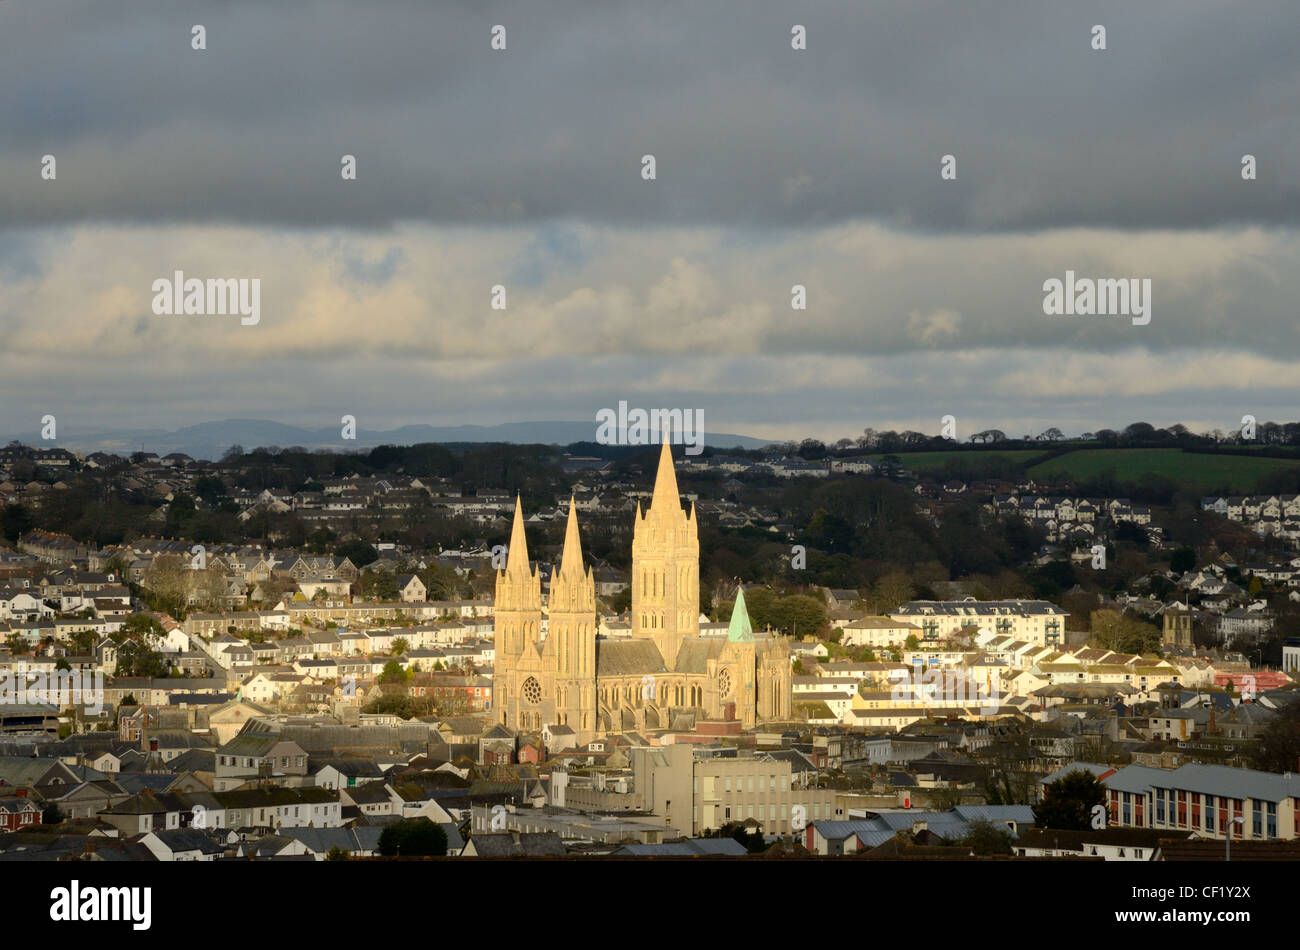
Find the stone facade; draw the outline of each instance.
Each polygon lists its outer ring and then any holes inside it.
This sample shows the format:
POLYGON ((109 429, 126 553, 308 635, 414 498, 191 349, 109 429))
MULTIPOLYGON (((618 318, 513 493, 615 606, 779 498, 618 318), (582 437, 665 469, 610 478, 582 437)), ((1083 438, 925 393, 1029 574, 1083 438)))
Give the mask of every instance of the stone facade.
POLYGON ((634 526, 632 581, 632 637, 618 640, 598 639, 594 577, 583 561, 576 509, 571 502, 561 563, 551 583, 546 637, 541 636, 543 609, 540 576, 528 557, 522 509, 517 501, 506 567, 497 574, 495 623, 496 655, 495 686, 497 721, 511 729, 537 733, 546 725, 568 725, 582 744, 606 734, 692 727, 698 719, 737 718, 745 727, 790 716, 792 688, 789 645, 783 636, 754 632, 739 593, 727 637, 700 637, 698 525, 693 507, 688 514, 681 506, 670 447, 664 443, 650 506, 643 512, 638 503, 634 526))

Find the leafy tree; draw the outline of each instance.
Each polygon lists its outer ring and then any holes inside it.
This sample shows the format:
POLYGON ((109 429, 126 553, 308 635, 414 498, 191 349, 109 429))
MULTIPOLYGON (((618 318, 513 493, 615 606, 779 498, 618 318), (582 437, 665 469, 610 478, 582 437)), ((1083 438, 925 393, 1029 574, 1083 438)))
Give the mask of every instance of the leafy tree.
POLYGON ((145 613, 134 613, 127 616, 122 623, 122 632, 131 636, 137 636, 145 634, 163 635, 164 629, 160 623, 145 613))
POLYGON ((1170 570, 1181 575, 1195 568, 1196 562, 1196 551, 1190 547, 1184 546, 1176 549, 1171 553, 1170 570))
MULTIPOLYGON (((751 622, 757 631, 769 627, 788 635, 813 635, 821 633, 827 626, 827 612, 825 603, 822 599, 804 594, 782 595, 768 588, 755 588, 746 592, 746 606, 751 622)), ((735 602, 730 598, 718 611, 718 620, 729 620, 735 602)))
POLYGON ((1026 572, 1026 577, 1036 598, 1054 598, 1074 586, 1077 580, 1073 566, 1067 559, 1051 562, 1026 572))
POLYGON ((1012 838, 1008 829, 985 819, 978 819, 969 823, 967 834, 958 840, 957 844, 979 855, 1012 854, 1012 838))
POLYGON ((1261 733, 1257 747, 1252 757, 1252 767, 1259 770, 1280 773, 1293 772, 1300 757, 1300 704, 1290 704, 1282 709, 1276 719, 1269 723, 1261 733))
POLYGON ((1129 542, 1145 548, 1149 543, 1149 534, 1142 525, 1129 521, 1121 521, 1115 527, 1114 536, 1117 541, 1129 542))
POLYGON ((427 714, 430 707, 427 701, 419 702, 414 698, 405 694, 391 694, 380 696, 365 706, 363 711, 368 714, 374 714, 395 715, 403 719, 410 719, 416 716, 427 714))
POLYGON ((34 525, 34 520, 29 510, 22 504, 12 503, 4 506, 0 514, 0 534, 11 543, 16 543, 21 535, 30 531, 34 525))
POLYGON ((454 569, 434 564, 421 571, 418 575, 426 587, 427 599, 432 601, 456 599, 460 577, 454 569))
POLYGON ((361 578, 360 586, 363 595, 384 602, 395 601, 399 595, 395 577, 391 572, 384 570, 377 570, 364 573, 361 578))
POLYGON ((379 838, 379 848, 380 854, 387 857, 400 856, 444 856, 447 852, 448 842, 446 833, 440 826, 425 818, 406 820, 385 827, 379 838))
POLYGON ((1105 805, 1105 787, 1092 773, 1081 770, 1074 770, 1046 787, 1042 801, 1033 807, 1036 824, 1041 828, 1068 830, 1089 830, 1092 826, 1092 812, 1096 805, 1105 805))
MULTIPOLYGON (((608 602, 610 610, 616 614, 621 614, 630 609, 632 594, 630 586, 615 594, 608 602)), ((706 609, 702 603, 700 609, 706 609)))
POLYGON ((949 787, 938 787, 929 792, 929 806, 936 811, 947 811, 962 804, 962 794, 960 789, 949 787))
POLYGON ((753 834, 748 833, 745 824, 733 821, 727 822, 718 829, 707 831, 702 837, 723 838, 731 838, 745 847, 748 853, 759 853, 767 849, 761 829, 755 829, 753 834))
POLYGON ((379 682, 384 683, 402 683, 407 681, 411 675, 411 671, 405 669, 397 659, 391 659, 385 663, 379 678, 379 682))
POLYGON ((120 676, 161 677, 168 675, 167 665, 161 654, 139 641, 127 640, 119 648, 115 675, 120 676))
POLYGON ((333 846, 328 850, 325 861, 346 861, 350 860, 350 853, 339 846, 333 846))
POLYGON ((1158 651, 1161 640, 1161 629, 1153 625, 1110 609, 1093 611, 1091 618, 1091 631, 1093 643, 1102 648, 1122 653, 1141 654, 1158 651))
POLYGON ((378 559, 378 552, 372 545, 361 539, 353 539, 340 545, 335 549, 334 554, 340 557, 346 557, 358 568, 364 567, 378 559))
POLYGON ((195 494, 211 507, 215 507, 228 493, 225 483, 217 476, 206 475, 198 477, 195 481, 195 494))
POLYGON ((183 617, 192 580, 188 568, 189 560, 176 555, 158 555, 144 572, 141 583, 143 599, 154 609, 164 611, 179 619, 183 617))
POLYGON ((915 589, 909 576, 902 572, 892 572, 878 579, 872 590, 870 601, 872 610, 878 614, 887 614, 895 612, 898 607, 914 598, 915 589))
POLYGON ((70 639, 73 647, 77 655, 89 655, 93 649, 96 639, 96 633, 93 631, 80 631, 71 635, 70 639))

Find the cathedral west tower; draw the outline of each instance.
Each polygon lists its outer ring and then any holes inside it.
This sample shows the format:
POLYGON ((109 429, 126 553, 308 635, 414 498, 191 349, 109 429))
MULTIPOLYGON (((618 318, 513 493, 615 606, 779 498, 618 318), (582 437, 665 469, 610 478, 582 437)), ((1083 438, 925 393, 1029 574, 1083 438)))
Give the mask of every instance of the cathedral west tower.
POLYGON ((571 497, 563 551, 559 567, 551 583, 546 651, 553 651, 556 689, 556 717, 559 724, 571 726, 584 742, 592 735, 596 718, 596 608, 594 576, 590 567, 584 564, 579 533, 575 501, 571 497))

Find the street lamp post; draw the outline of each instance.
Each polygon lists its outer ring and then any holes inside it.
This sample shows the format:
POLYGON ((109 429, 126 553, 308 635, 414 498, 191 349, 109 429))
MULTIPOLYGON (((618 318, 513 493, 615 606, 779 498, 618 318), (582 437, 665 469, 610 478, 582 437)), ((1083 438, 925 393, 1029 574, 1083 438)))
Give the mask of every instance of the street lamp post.
POLYGON ((1244 817, 1232 817, 1229 821, 1226 828, 1225 855, 1225 861, 1230 861, 1230 849, 1233 825, 1244 826, 1244 817))

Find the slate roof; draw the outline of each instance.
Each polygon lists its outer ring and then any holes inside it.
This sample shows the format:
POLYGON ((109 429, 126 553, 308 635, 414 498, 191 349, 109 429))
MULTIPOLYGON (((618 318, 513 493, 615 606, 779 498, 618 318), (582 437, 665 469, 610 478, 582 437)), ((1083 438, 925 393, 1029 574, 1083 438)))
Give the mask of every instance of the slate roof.
POLYGON ((177 780, 177 776, 171 772, 161 773, 119 773, 116 779, 118 785, 132 794, 148 789, 156 793, 166 791, 169 786, 177 780))
POLYGON ((649 639, 634 639, 622 641, 606 640, 597 641, 597 677, 603 677, 664 673, 668 671, 654 641, 649 639))
POLYGON ((301 842, 312 852, 318 854, 326 853, 335 846, 350 852, 377 852, 379 839, 384 828, 377 825, 363 825, 350 828, 282 828, 279 832, 279 836, 301 842))
POLYGON ((359 806, 365 804, 380 804, 392 801, 392 793, 386 782, 371 782, 347 790, 348 797, 359 806))
POLYGON ((203 854, 222 854, 224 849, 207 832, 192 828, 180 828, 168 830, 150 832, 168 848, 174 852, 198 851, 203 854))
POLYGON ((675 672, 693 674, 707 674, 707 660, 718 658, 722 649, 722 641, 717 638, 688 638, 683 640, 676 659, 675 672))
POLYGON ((222 754, 255 757, 261 757, 267 755, 282 739, 279 733, 268 733, 246 732, 236 736, 218 750, 222 754))
POLYGON ((23 756, 0 756, 0 780, 11 786, 27 786, 35 784, 43 775, 56 765, 58 760, 54 758, 23 756))
POLYGON ((476 855, 481 857, 552 856, 563 855, 567 853, 560 836, 552 831, 542 833, 507 833, 480 835, 474 835, 471 839, 476 855))
POLYGON ((191 749, 165 763, 166 767, 174 773, 185 772, 215 772, 215 752, 203 749, 191 749))
POLYGON ((327 766, 331 766, 345 776, 381 778, 384 774, 372 757, 364 756, 321 756, 313 755, 309 757, 308 768, 308 774, 314 775, 327 766))
POLYGON ((629 844, 623 846, 613 853, 621 855, 652 856, 685 856, 716 855, 739 856, 747 854, 746 848, 734 839, 726 836, 726 838, 712 838, 690 839, 679 842, 667 842, 656 844, 629 844))

